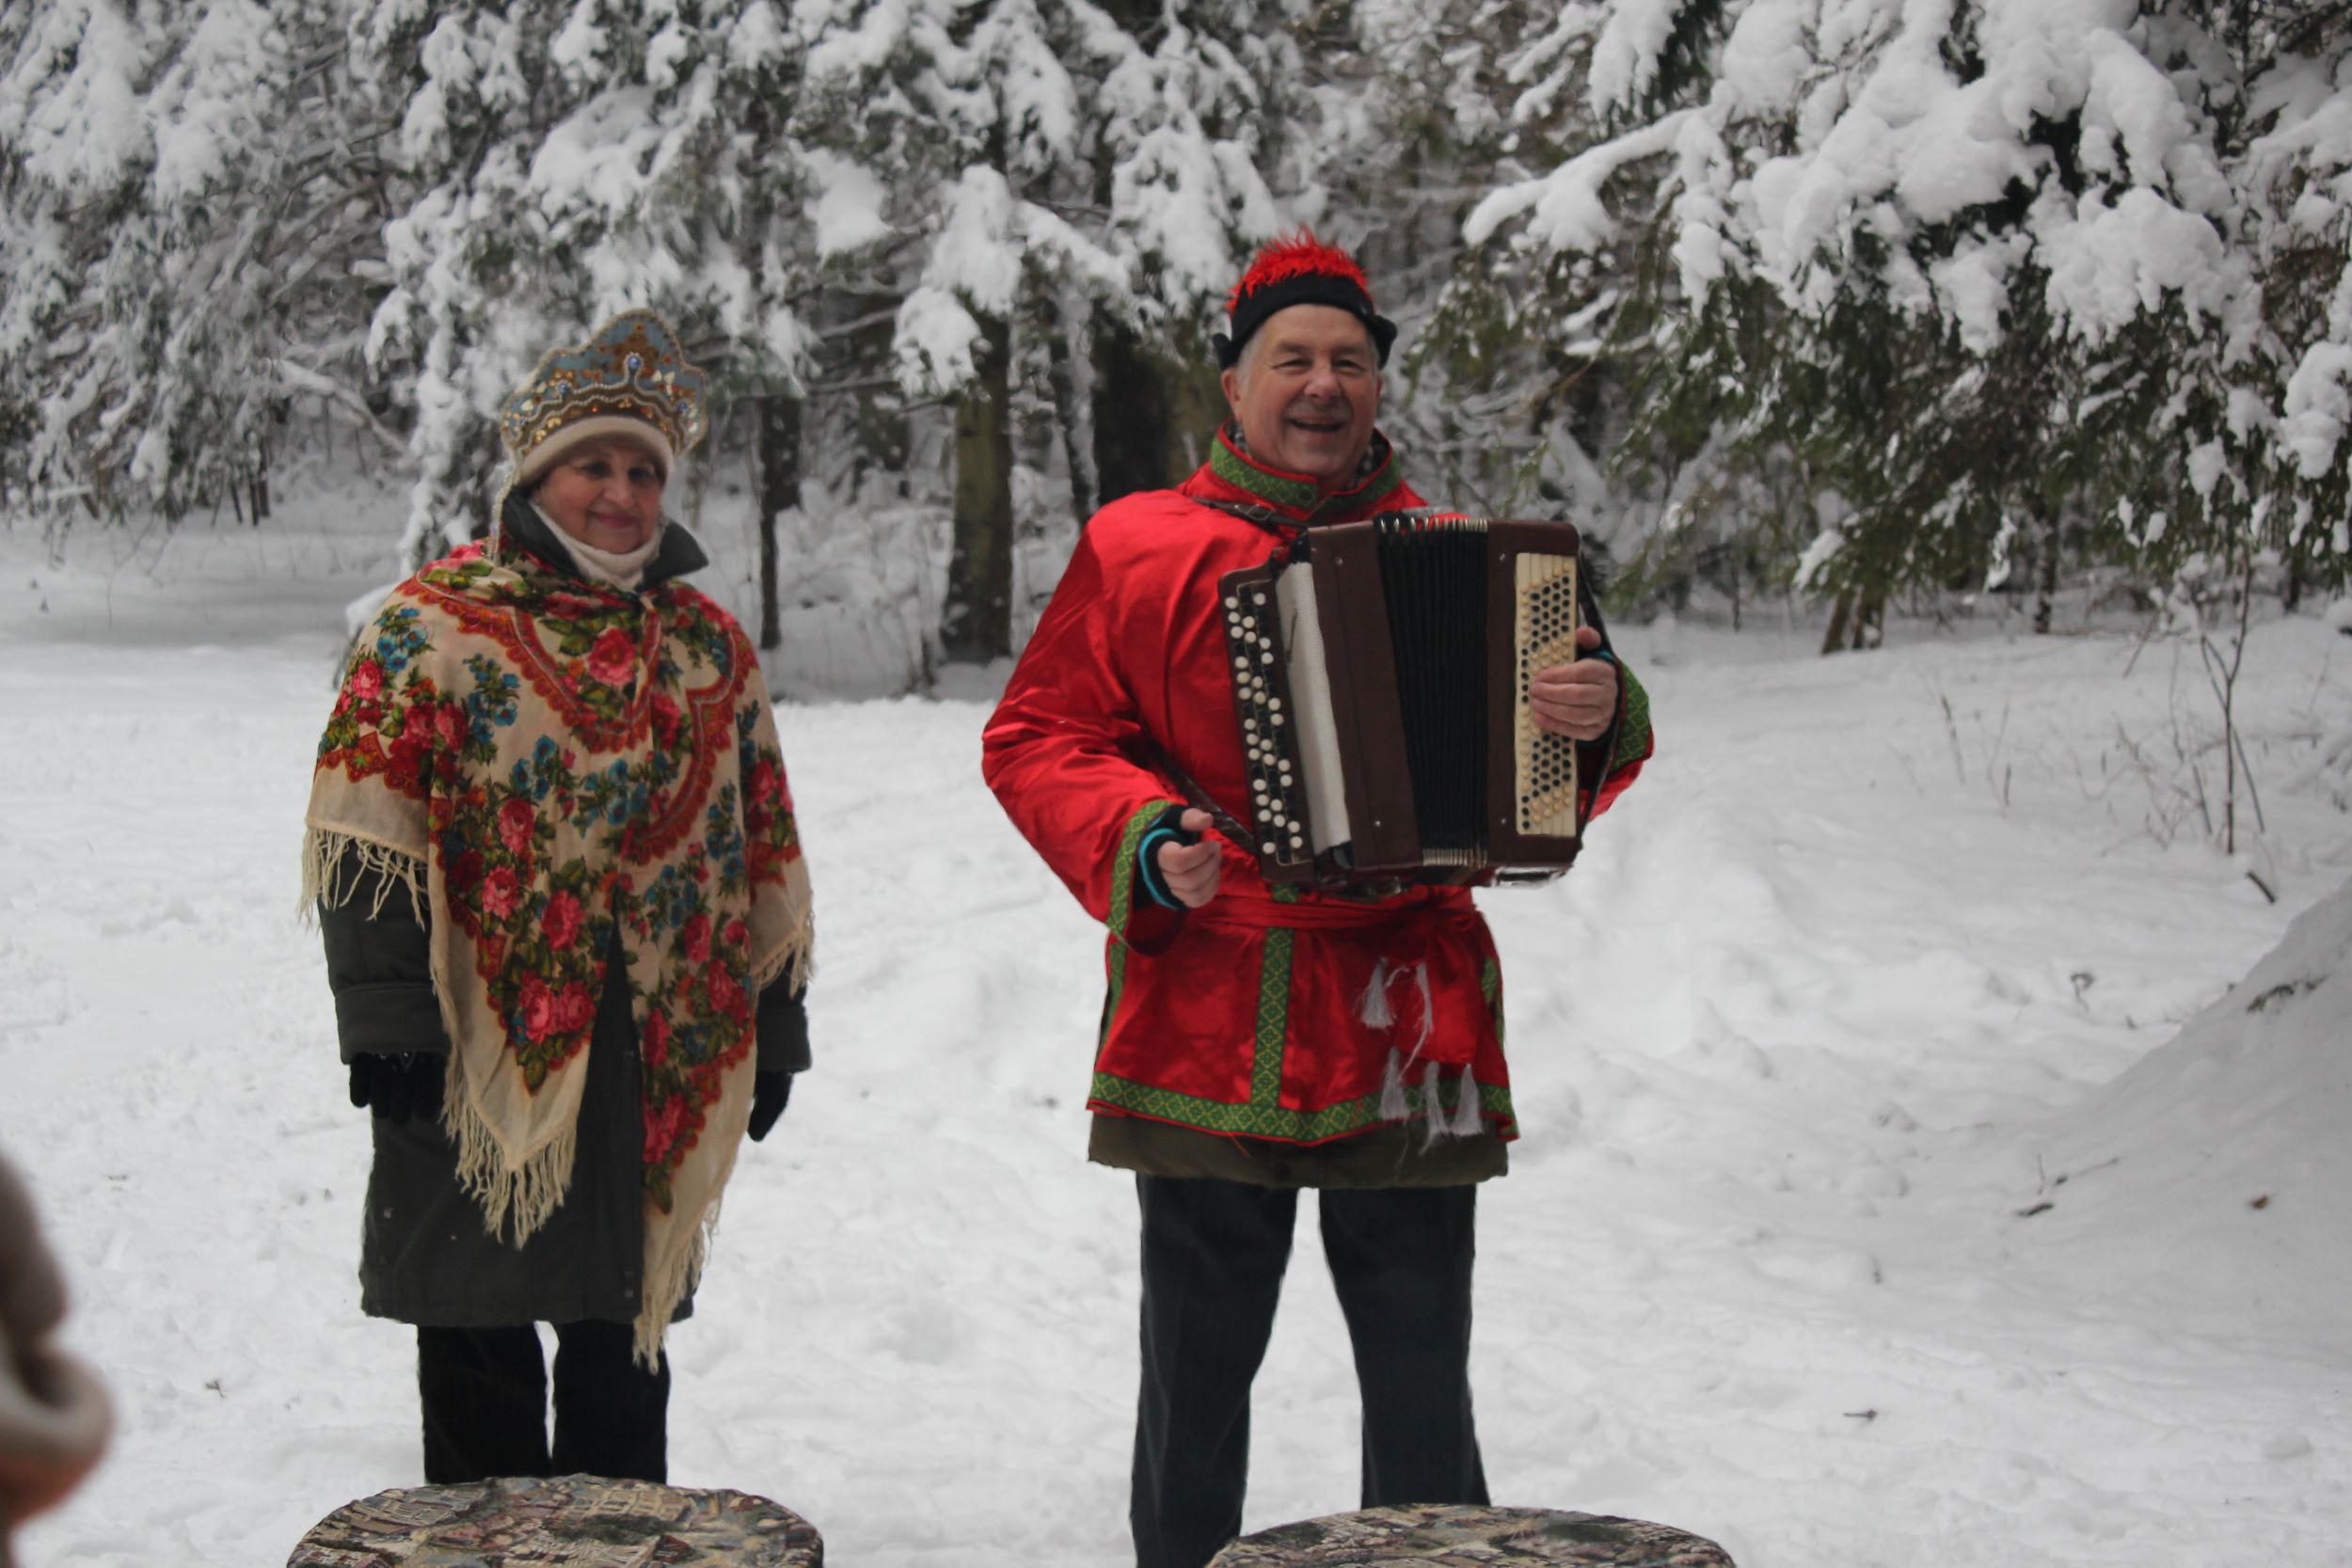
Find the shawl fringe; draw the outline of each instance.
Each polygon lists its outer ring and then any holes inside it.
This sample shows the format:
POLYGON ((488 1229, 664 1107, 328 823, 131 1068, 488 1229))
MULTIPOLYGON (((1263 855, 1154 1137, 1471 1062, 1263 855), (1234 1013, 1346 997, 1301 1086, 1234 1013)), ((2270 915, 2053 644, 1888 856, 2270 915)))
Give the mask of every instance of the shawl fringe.
POLYGON ((698 1286, 715 1240, 726 1185, 732 1175, 736 1155, 730 1151, 713 1195, 698 1223, 689 1230, 684 1243, 648 1268, 644 1284, 643 1305, 634 1324, 634 1358, 649 1371, 658 1370, 667 1328, 679 1303, 698 1286))
POLYGON ((542 1147, 516 1162, 510 1161, 493 1126, 472 1103, 467 1090, 462 1053, 452 1051, 442 1122, 457 1148, 456 1173, 461 1187, 480 1205, 488 1233, 503 1240, 507 1226, 512 1225, 511 1244, 520 1248, 551 1215, 569 1191, 578 1144, 576 1124, 566 1124, 542 1147))
POLYGON ((788 887, 799 907, 799 920, 793 931, 775 951, 755 960, 751 967, 750 989, 755 996, 780 978, 788 976, 795 990, 804 990, 814 976, 814 926, 813 904, 808 895, 805 867, 796 861, 788 877, 788 887))
POLYGON ((306 923, 315 923, 318 908, 341 909, 357 896, 361 873, 374 873, 377 879, 368 911, 370 918, 379 915, 396 887, 405 889, 420 923, 426 919, 426 869, 421 860, 414 854, 353 832, 313 825, 307 826, 302 847, 302 886, 299 912, 306 923))

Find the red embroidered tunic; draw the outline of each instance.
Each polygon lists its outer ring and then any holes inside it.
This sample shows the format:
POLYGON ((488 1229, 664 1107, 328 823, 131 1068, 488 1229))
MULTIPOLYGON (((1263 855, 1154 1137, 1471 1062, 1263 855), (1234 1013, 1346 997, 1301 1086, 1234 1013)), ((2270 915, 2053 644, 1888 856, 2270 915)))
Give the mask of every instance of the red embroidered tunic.
MULTIPOLYGON (((1165 910, 1135 884, 1135 847, 1147 828, 1182 795, 1137 754, 1147 736, 1227 809, 1248 821, 1249 801, 1216 587, 1222 574, 1262 563, 1300 528, 1425 504, 1399 477, 1393 452, 1375 438, 1375 471, 1354 487, 1320 499, 1312 481, 1259 467, 1221 436, 1209 462, 1179 489, 1126 496, 1090 519, 983 736, 983 772, 1013 822, 1090 912, 1106 925, 1108 999, 1089 1104, 1098 1115, 1148 1117, 1204 1132, 1313 1145, 1377 1126, 1392 1052, 1401 1065, 1406 1116, 1425 1116, 1431 1089, 1451 1118, 1469 1078, 1485 1123, 1505 1139, 1516 1135, 1502 1041, 1501 977, 1489 934, 1467 889, 1418 889, 1372 905, 1270 890, 1250 856, 1227 844, 1218 895, 1197 911, 1165 910), (1262 506, 1272 520, 1263 527, 1204 502, 1262 506), (1365 1006, 1377 974, 1382 1006, 1365 1006)), ((1596 801, 1596 816, 1637 773, 1649 743, 1645 707, 1638 740, 1629 734, 1596 801)))

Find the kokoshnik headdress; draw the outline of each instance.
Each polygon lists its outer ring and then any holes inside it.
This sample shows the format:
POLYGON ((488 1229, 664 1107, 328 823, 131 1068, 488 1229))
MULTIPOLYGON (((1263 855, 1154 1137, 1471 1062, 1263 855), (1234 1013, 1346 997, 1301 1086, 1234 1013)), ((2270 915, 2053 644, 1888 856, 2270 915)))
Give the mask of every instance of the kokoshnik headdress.
POLYGON ((1233 368, 1250 336, 1277 311, 1299 304, 1327 305, 1348 311, 1362 322, 1373 339, 1379 363, 1384 365, 1398 329, 1394 323, 1376 313, 1366 276, 1359 263, 1345 250, 1318 242, 1309 229, 1276 239, 1263 245, 1227 299, 1231 334, 1212 334, 1212 343, 1221 368, 1233 368))
POLYGON ((688 361, 674 328, 659 312, 638 309, 614 317, 579 346, 559 346, 545 355, 529 379, 501 405, 499 420, 501 441, 515 465, 512 488, 524 488, 553 466, 565 451, 598 437, 622 436, 653 448, 666 480, 677 458, 699 442, 706 431, 705 374, 688 361))

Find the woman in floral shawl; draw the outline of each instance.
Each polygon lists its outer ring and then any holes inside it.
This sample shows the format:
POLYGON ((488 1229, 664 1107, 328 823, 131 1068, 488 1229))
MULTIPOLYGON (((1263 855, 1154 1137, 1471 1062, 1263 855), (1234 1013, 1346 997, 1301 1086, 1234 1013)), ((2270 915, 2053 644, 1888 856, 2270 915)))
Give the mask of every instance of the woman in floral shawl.
POLYGON ((373 1107, 375 1149, 359 1265, 364 1310, 418 1325, 426 1480, 582 1472, 660 1481, 666 1477, 667 1325, 686 1314, 741 1136, 764 1137, 808 1058, 803 999, 811 949, 810 897, 771 706, 750 641, 723 610, 677 579, 707 558, 660 510, 665 482, 703 431, 702 379, 656 314, 620 316, 581 346, 552 351, 501 411, 501 436, 514 462, 489 544, 465 546, 399 586, 358 644, 320 746, 307 821, 306 885, 320 912, 353 1102, 373 1107), (553 1447, 537 1322, 555 1325, 553 1447))

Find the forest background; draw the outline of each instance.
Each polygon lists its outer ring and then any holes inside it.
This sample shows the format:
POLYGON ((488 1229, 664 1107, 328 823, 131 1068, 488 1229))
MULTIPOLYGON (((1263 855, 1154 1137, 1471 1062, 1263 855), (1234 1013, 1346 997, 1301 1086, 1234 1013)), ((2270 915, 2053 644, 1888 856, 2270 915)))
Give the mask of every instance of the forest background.
MULTIPOLYGON (((1699 0, 1153 5, 1044 0, 0 1, 0 1114, 81 1295, 72 1332, 121 1401, 118 1453, 26 1549, 97 1566, 271 1560, 328 1508, 416 1473, 405 1331, 355 1309, 349 1262, 368 1136, 347 1104, 292 852, 345 604, 478 528, 500 464, 488 413, 544 351, 637 304, 678 320, 724 405, 672 500, 714 548, 702 582, 754 626, 779 693, 930 691, 949 700, 789 703, 781 715, 829 915, 812 1021, 821 1065, 740 1180, 705 1320, 681 1338, 677 1474, 789 1500, 847 1562, 1101 1564, 1121 1550, 1134 1315, 1133 1196, 1078 1158, 1101 939, 974 775, 993 666, 1022 639, 1090 507, 1188 469, 1220 414, 1204 342, 1251 245, 1300 222, 1361 252, 1401 336, 1383 420, 1425 494, 1480 510, 1569 516, 1610 551, 1613 626, 1659 703, 1662 750, 1564 883, 1496 897, 1526 1139, 1482 1206, 1480 1417, 1506 1496, 1676 1521, 1755 1563, 2341 1564, 2352 1502, 2346 1346, 2352 728, 2345 476, 2352 384, 2352 0, 1699 0)), ((1251 1528, 1315 1514, 1354 1496, 1356 1379, 1337 1303, 1296 1269, 1260 1388, 1251 1528)))
POLYGON ((544 350, 633 305, 669 312, 716 382, 717 420, 676 507, 696 521, 716 487, 741 499, 756 542, 758 641, 775 649, 794 611, 890 627, 881 663, 902 689, 1012 652, 1095 506, 1189 472, 1224 412, 1205 341, 1252 245, 1300 223, 1359 251, 1402 336, 1384 420, 1423 492, 1468 509, 1574 519, 1613 558, 1617 614, 1742 607, 1788 590, 1829 606, 1823 651, 1872 644, 1890 604, 1951 615, 1997 592, 2046 631, 2059 597, 2213 624, 2344 585, 2352 556, 2344 437, 2352 408, 2352 0, 34 0, 0 10, 0 483, 7 515, 56 532, 117 522, 269 526, 275 499, 336 480, 406 497, 386 579, 482 528, 499 457, 491 413, 544 350))

